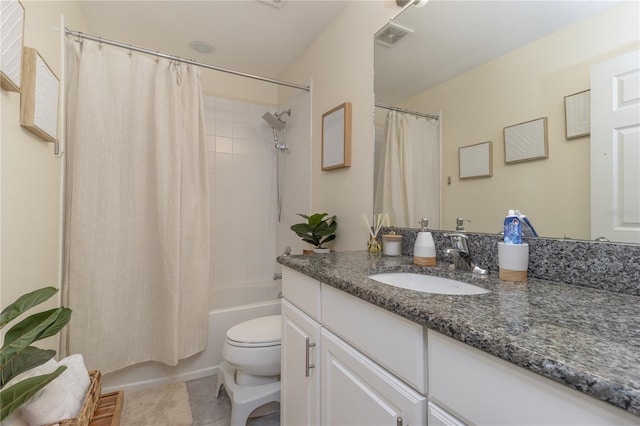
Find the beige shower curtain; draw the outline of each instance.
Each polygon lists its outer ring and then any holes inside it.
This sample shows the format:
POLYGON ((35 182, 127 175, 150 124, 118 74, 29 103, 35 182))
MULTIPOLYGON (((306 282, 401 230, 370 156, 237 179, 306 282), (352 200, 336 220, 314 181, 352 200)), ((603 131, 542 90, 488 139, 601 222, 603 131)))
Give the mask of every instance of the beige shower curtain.
POLYGON ((389 111, 386 119, 384 148, 379 158, 375 187, 374 202, 375 213, 388 213, 394 226, 415 228, 421 218, 429 219, 430 228, 438 228, 440 224, 440 176, 439 131, 438 121, 419 117, 394 111, 389 111))
POLYGON ((66 338, 66 352, 82 353, 88 366, 106 373, 142 361, 155 360, 171 365, 202 350, 206 344, 209 276, 209 210, 203 112, 199 72, 197 67, 135 53, 85 40, 81 43, 69 40, 68 49, 67 142, 64 300, 73 311, 66 338))

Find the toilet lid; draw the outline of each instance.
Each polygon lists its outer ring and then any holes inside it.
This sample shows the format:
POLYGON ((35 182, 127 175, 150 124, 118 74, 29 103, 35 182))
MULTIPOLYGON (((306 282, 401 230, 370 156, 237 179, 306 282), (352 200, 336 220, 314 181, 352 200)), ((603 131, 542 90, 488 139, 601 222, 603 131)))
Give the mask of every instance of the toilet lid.
POLYGON ((235 343, 254 344, 279 344, 281 339, 281 319, 280 315, 272 315, 258 318, 243 322, 232 327, 227 331, 226 336, 227 340, 235 343))

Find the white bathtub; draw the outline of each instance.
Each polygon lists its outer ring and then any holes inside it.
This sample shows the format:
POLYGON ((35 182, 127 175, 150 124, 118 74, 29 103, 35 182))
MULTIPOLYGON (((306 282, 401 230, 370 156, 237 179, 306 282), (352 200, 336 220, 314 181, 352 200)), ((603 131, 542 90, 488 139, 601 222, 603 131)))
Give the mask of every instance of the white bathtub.
POLYGON ((207 347, 203 351, 189 358, 180 361, 177 366, 170 366, 157 362, 146 362, 134 365, 115 372, 104 375, 102 383, 103 393, 119 390, 132 391, 181 380, 186 381, 217 374, 218 367, 222 360, 222 345, 224 341, 226 331, 234 325, 244 321, 262 316, 280 314, 280 301, 278 297, 281 290, 281 280, 248 286, 217 288, 213 290, 216 303, 209 314, 207 347))

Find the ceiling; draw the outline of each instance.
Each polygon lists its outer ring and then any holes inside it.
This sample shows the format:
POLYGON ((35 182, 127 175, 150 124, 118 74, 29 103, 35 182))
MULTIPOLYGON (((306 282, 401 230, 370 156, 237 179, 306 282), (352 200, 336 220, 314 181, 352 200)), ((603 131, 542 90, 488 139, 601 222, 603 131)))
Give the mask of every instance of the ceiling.
MULTIPOLYGON (((285 71, 343 10, 349 0, 162 0, 80 0, 79 5, 90 34, 140 46, 221 67, 279 80, 285 71), (191 41, 204 41, 216 47, 213 54, 198 53, 189 47, 191 41)), ((390 104, 409 94, 425 89, 598 11, 615 2, 609 1, 476 1, 430 0, 424 8, 411 7, 393 20, 417 31, 391 49, 376 49, 376 99, 390 104), (381 68, 382 63, 399 63, 408 55, 422 63, 412 67, 381 68), (395 84, 400 81, 408 84, 401 88, 395 84), (462 47, 462 51, 453 48, 462 47)))
POLYGON ((479 66, 522 46, 577 22, 614 5, 616 1, 595 1, 591 0, 571 1, 517 1, 511 0, 489 1, 463 1, 431 0, 422 8, 411 7, 403 12, 392 21, 415 32, 390 48, 376 45, 375 52, 375 93, 377 102, 392 104, 479 66))
POLYGON ((96 0, 78 2, 90 34, 163 52, 217 66, 264 77, 277 79, 347 5, 349 1, 292 0, 268 1, 255 0, 176 1, 137 1, 96 0), (189 43, 196 40, 209 43, 215 47, 214 54, 203 54, 190 49, 189 43), (279 3, 281 7, 274 7, 268 3, 279 3))

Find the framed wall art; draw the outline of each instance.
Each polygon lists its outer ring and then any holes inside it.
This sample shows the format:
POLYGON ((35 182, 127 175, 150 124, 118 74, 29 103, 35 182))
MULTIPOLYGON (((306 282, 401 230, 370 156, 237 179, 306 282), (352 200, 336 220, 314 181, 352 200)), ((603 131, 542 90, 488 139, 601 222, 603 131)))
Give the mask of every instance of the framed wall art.
POLYGON ((0 86, 4 89, 9 91, 20 92, 21 80, 23 39, 24 31, 25 10, 21 3, 17 0, 0 0, 0 86))
POLYGON ((565 109, 565 117, 566 139, 574 139, 590 135, 590 90, 586 90, 581 92, 566 96, 564 99, 565 109))
POLYGON ((59 80, 35 48, 23 47, 23 60, 20 117, 20 125, 26 128, 44 140, 50 142, 56 142, 58 130, 58 108, 59 80))
POLYGON ((540 118, 504 128, 505 158, 505 163, 512 163, 539 159, 548 158, 547 123, 547 117, 540 118))
POLYGON ((322 116, 322 149, 321 170, 326 171, 351 166, 351 103, 346 102, 326 112, 322 116))
POLYGON ((464 179, 482 177, 492 177, 492 141, 485 142, 459 148, 459 175, 460 179, 464 179))

